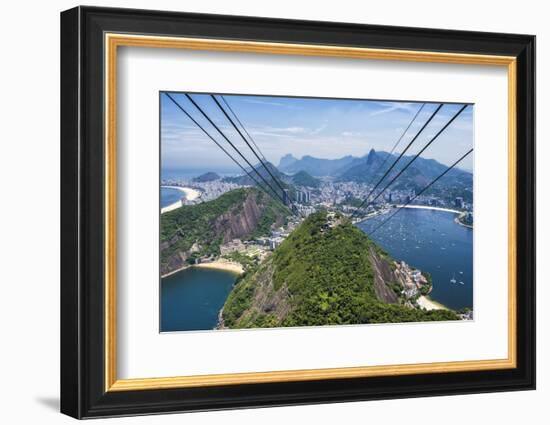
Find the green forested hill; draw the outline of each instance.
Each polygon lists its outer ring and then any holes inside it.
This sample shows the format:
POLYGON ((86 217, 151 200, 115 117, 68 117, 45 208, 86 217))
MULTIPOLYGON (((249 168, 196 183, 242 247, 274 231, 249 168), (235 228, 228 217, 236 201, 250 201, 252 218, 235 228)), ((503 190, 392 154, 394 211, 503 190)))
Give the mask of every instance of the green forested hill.
POLYGON ((161 249, 161 273, 165 274, 187 264, 192 264, 198 257, 214 255, 218 255, 220 245, 236 238, 245 239, 268 234, 272 225, 276 223, 280 225, 285 221, 288 212, 282 205, 260 190, 253 188, 231 190, 214 200, 194 205, 185 205, 180 208, 161 215, 160 231, 161 249))
POLYGON ((382 323, 458 319, 454 312, 446 310, 425 311, 399 304, 388 304, 381 301, 375 295, 372 255, 377 255, 377 260, 392 261, 363 232, 344 219, 336 217, 330 219, 325 211, 311 215, 277 248, 273 255, 255 270, 244 275, 230 294, 223 308, 223 326, 230 328, 330 325, 343 324, 382 323))
POLYGON ((299 172, 292 176, 291 180, 294 185, 299 186, 311 187, 316 188, 320 186, 320 180, 311 176, 310 174, 304 171, 299 171, 299 172))

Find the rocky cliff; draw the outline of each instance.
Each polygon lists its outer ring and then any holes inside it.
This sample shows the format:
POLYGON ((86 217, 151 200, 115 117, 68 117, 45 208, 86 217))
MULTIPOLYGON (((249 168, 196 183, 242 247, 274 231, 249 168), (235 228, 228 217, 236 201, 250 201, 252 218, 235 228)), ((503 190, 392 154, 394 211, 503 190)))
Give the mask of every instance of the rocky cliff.
POLYGON ((212 201, 190 206, 184 206, 161 216, 161 274, 165 275, 186 265, 195 263, 198 258, 220 255, 219 246, 235 239, 247 239, 269 233, 272 226, 280 226, 286 218, 288 212, 281 205, 263 192, 253 188, 232 190, 212 201))
POLYGON ((265 203, 258 202, 258 196, 251 192, 249 192, 242 203, 243 204, 237 205, 213 220, 212 226, 215 234, 222 238, 222 243, 226 243, 236 238, 240 239, 254 232, 257 227, 265 207, 265 203))

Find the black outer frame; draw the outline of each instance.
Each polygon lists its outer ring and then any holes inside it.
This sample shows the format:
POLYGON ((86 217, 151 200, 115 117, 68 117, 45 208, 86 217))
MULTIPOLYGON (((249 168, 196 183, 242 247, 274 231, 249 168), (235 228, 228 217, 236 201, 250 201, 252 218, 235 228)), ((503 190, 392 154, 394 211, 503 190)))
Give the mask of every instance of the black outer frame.
POLYGON ((287 405, 534 389, 535 385, 535 36, 366 25, 124 9, 78 7, 61 13, 61 412, 76 418, 81 418, 287 405), (114 392, 104 392, 104 143, 104 50, 103 37, 105 32, 113 32, 360 47, 516 56, 517 63, 517 368, 506 370, 324 380, 316 381, 254 384, 197 388, 114 392))

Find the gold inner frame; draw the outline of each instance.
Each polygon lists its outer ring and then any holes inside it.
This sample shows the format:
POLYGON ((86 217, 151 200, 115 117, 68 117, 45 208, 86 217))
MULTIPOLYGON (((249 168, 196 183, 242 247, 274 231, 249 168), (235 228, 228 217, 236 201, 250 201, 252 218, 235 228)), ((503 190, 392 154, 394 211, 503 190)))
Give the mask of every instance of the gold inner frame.
POLYGON ((516 257, 517 249, 516 202, 516 58, 512 56, 502 56, 399 50, 275 43, 134 35, 107 33, 105 37, 105 184, 105 324, 105 391, 123 391, 278 382, 364 377, 491 370, 515 368, 517 363, 516 352, 516 257), (503 66, 507 68, 508 76, 508 324, 508 357, 505 359, 352 367, 205 375, 142 378, 136 379, 117 379, 116 364, 117 360, 116 291, 116 267, 117 261, 116 194, 117 182, 116 178, 117 68, 117 48, 120 46, 239 52, 290 55, 315 56, 418 62, 503 66))

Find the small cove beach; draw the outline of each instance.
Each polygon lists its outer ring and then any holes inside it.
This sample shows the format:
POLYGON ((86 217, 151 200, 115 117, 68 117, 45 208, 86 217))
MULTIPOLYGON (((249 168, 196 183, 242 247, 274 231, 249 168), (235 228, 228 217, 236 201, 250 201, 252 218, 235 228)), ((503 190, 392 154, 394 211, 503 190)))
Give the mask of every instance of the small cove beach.
MULTIPOLYGON (((199 198, 201 194, 198 190, 187 187, 179 186, 161 186, 161 190, 163 190, 168 193, 177 191, 182 192, 185 197, 186 201, 193 201, 199 198)), ((183 204, 182 200, 181 198, 165 206, 161 207, 161 214, 180 208, 183 204)), ((162 205, 162 198, 161 203, 162 205)))

